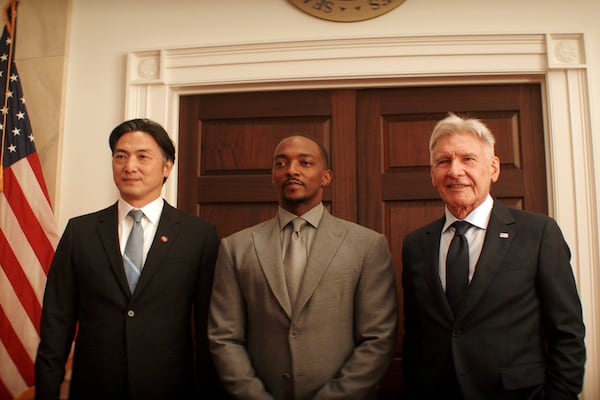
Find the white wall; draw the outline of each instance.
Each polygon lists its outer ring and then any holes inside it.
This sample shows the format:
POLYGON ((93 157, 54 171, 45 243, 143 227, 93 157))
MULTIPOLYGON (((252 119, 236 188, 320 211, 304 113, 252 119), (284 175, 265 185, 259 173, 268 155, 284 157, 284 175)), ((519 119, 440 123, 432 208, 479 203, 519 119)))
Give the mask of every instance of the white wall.
MULTIPOLYGON (((70 40, 68 55, 66 106, 61 168, 56 208, 60 229, 69 217, 97 209, 112 202, 116 195, 112 181, 107 138, 111 129, 124 118, 125 55, 130 51, 149 48, 197 46, 211 44, 261 42, 274 40, 335 38, 398 35, 436 34, 582 32, 586 36, 592 109, 600 97, 600 23, 600 1, 594 0, 519 0, 497 1, 461 0, 409 0, 389 13, 374 19, 356 23, 338 23, 322 20, 303 13, 285 0, 237 0, 219 1, 197 0, 73 0, 70 40)), ((600 114, 593 114, 593 127, 600 127, 600 114)), ((596 155, 600 153, 600 145, 595 143, 596 155)))

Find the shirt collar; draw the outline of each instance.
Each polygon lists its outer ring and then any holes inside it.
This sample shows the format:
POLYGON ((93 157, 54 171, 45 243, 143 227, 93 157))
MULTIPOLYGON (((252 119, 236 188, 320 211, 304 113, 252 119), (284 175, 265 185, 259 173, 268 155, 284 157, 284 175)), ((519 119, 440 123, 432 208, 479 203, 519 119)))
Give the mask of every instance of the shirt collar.
MULTIPOLYGON (((324 207, 322 203, 319 204, 308 211, 301 216, 304 219, 311 225, 315 228, 318 228, 319 223, 324 211, 324 207)), ((278 217, 280 229, 284 229, 287 224, 291 221, 298 216, 290 212, 279 206, 278 211, 278 217)))
MULTIPOLYGON (((156 226, 158 225, 164 204, 164 200, 160 197, 152 201, 141 208, 140 208, 143 212, 145 217, 153 224, 156 226)), ((119 198, 118 203, 118 216, 119 220, 123 220, 127 217, 130 210, 136 208, 131 205, 121 198, 119 198)))
MULTIPOLYGON (((494 202, 493 198, 488 194, 486 198, 482 204, 469 213, 464 220, 477 227, 481 229, 487 229, 493 206, 494 202)), ((445 232, 454 222, 459 220, 447 209, 449 208, 445 207, 445 222, 441 232, 445 232)))

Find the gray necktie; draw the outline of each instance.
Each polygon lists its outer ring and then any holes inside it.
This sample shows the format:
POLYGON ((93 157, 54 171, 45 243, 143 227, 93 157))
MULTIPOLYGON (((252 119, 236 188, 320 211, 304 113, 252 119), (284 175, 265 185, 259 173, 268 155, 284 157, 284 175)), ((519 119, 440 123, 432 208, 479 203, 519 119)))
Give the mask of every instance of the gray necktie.
POLYGON ((133 226, 127 241, 124 254, 124 266, 131 293, 133 293, 139 279, 141 272, 143 252, 143 229, 141 224, 141 220, 143 216, 143 212, 138 209, 133 209, 127 214, 134 219, 133 226))
POLYGON ((284 262, 288 292, 292 306, 294 306, 303 275, 307 257, 306 246, 301 235, 301 229, 308 221, 298 217, 292 221, 293 229, 288 245, 284 262))
POLYGON ((446 264, 446 294, 452 309, 456 312, 457 306, 465 292, 468 286, 469 268, 469 253, 468 242, 464 235, 471 225, 471 224, 465 221, 456 221, 452 224, 455 228, 455 233, 448 250, 446 264))

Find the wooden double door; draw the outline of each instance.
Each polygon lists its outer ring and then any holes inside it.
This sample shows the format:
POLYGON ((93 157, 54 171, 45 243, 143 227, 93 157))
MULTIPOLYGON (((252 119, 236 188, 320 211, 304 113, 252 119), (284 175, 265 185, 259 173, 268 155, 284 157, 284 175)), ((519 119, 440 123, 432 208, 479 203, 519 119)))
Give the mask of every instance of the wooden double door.
POLYGON ((396 355, 380 389, 380 398, 396 398, 400 389, 402 369, 402 321, 401 254, 402 240, 407 233, 441 216, 443 212, 443 204, 432 186, 429 171, 428 139, 434 125, 450 111, 479 118, 485 122, 496 136, 496 153, 501 159, 501 178, 492 188, 493 195, 509 206, 547 214, 545 158, 540 84, 515 84, 508 85, 421 87, 378 89, 346 89, 254 92, 182 96, 180 104, 178 204, 180 208, 213 221, 222 237, 274 216, 277 208, 276 194, 271 184, 272 153, 277 143, 286 136, 297 133, 307 134, 320 139, 329 152, 334 175, 332 185, 325 191, 325 204, 334 215, 353 221, 383 233, 388 239, 395 266, 400 302, 399 328, 396 355))

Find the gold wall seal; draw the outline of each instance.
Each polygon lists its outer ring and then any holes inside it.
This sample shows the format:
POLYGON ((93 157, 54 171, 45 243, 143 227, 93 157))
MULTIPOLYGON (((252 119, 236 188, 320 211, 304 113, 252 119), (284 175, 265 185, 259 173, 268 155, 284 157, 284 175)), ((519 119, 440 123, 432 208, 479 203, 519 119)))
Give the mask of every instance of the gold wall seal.
POLYGON ((377 17, 390 11, 402 4, 406 0, 290 0, 288 1, 304 12, 316 17, 331 21, 342 22, 350 22, 366 20, 377 17))

